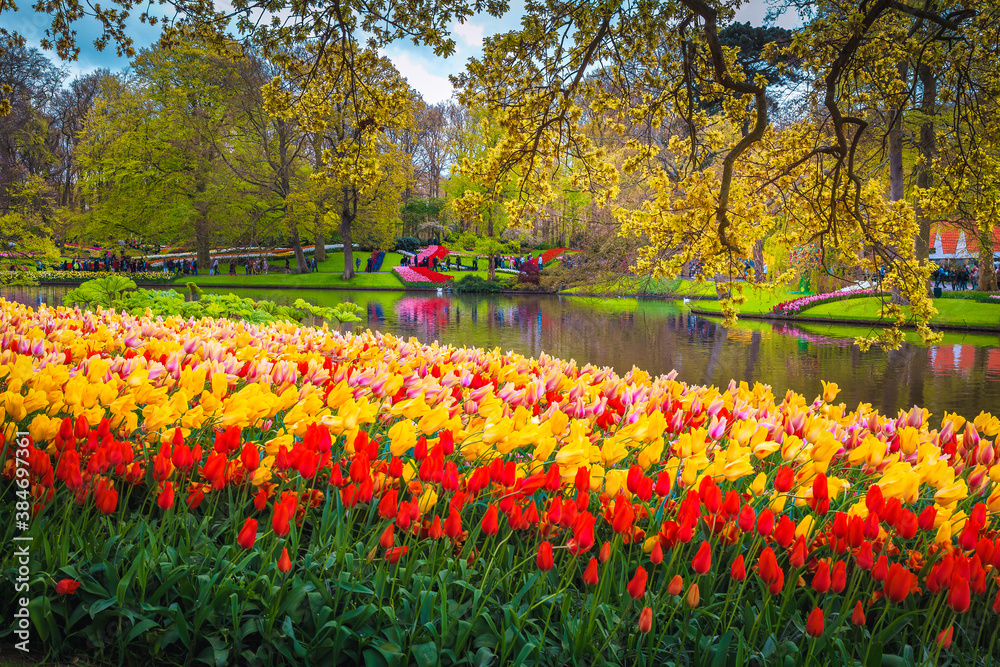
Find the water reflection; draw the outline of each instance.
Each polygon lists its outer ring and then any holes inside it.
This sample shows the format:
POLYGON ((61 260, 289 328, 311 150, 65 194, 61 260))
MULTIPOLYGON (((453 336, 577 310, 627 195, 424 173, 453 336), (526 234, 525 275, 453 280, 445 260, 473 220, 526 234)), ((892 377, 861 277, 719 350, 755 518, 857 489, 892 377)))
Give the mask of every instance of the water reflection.
MULTIPOLYGON (((743 320, 734 327, 725 327, 718 321, 693 315, 676 302, 529 296, 428 295, 399 292, 356 292, 240 290, 240 295, 288 304, 300 297, 324 307, 350 300, 363 306, 361 326, 427 342, 500 349, 531 356, 546 354, 612 368, 623 374, 635 366, 656 376, 677 369, 680 379, 693 383, 727 384, 732 380, 770 384, 779 395, 790 388, 812 398, 822 391, 820 379, 837 382, 843 390, 839 398, 853 408, 862 401, 890 414, 918 403, 940 416, 945 410, 973 417, 981 410, 1000 412, 1000 340, 997 335, 947 334, 941 344, 929 348, 919 345, 912 333, 900 350, 861 352, 852 339, 870 331, 866 328, 816 325, 794 325, 743 320)), ((29 304, 60 302, 66 287, 4 289, 3 294, 29 304)))

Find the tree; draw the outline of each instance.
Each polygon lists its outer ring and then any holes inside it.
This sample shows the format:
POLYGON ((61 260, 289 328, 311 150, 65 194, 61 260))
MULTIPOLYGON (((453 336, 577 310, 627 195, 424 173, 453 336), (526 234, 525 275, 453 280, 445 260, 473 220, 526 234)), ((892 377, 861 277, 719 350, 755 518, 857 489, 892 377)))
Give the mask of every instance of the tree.
POLYGON ((134 77, 107 81, 84 124, 79 149, 80 168, 90 201, 89 218, 95 229, 120 239, 132 236, 157 239, 161 242, 193 242, 199 263, 209 266, 211 247, 217 243, 224 222, 239 218, 248 203, 223 161, 219 148, 227 119, 227 73, 233 67, 231 58, 190 42, 169 50, 155 49, 142 52, 136 61, 134 77))
POLYGON ((316 60, 300 58, 286 65, 291 72, 303 72, 312 68, 319 68, 307 97, 273 82, 263 89, 269 113, 288 120, 297 118, 308 128, 322 136, 322 177, 340 191, 330 199, 338 202, 340 235, 344 248, 344 280, 354 278, 352 227, 365 208, 375 202, 393 169, 388 134, 412 123, 416 96, 388 59, 370 50, 357 51, 335 54, 326 49, 312 55, 316 60), (346 62, 350 62, 351 74, 345 77, 340 67, 346 62))

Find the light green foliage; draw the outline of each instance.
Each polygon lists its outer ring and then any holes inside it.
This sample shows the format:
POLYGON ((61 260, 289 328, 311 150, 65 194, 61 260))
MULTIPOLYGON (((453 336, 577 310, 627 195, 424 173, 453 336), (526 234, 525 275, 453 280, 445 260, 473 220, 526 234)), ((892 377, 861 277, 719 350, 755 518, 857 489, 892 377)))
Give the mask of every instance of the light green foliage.
POLYGON ((351 302, 342 302, 333 307, 322 307, 311 304, 300 298, 293 303, 294 307, 308 312, 317 317, 330 321, 336 320, 339 323, 337 329, 340 330, 340 326, 346 323, 358 322, 362 321, 358 315, 363 309, 361 305, 351 302))

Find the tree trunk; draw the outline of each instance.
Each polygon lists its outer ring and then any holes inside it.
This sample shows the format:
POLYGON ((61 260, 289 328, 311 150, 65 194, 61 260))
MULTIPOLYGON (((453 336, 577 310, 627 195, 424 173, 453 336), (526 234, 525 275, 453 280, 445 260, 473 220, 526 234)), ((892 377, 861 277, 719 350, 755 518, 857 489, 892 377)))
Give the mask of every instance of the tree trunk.
POLYGON ((207 217, 203 211, 199 211, 194 222, 197 259, 199 270, 207 272, 211 264, 210 254, 211 246, 211 239, 210 226, 207 217))
POLYGON ((315 232, 314 236, 315 244, 315 248, 314 257, 317 262, 321 262, 327 260, 327 254, 325 248, 326 241, 325 236, 325 231, 322 225, 323 217, 324 217, 322 213, 318 213, 315 220, 315 232))
POLYGON ((754 244, 753 253, 755 280, 759 282, 766 279, 766 275, 763 270, 764 258, 764 240, 759 240, 754 244))
POLYGON ((492 281, 495 280, 495 267, 496 269, 495 256, 493 255, 489 255, 488 260, 488 280, 492 281))
POLYGON ((992 221, 986 225, 980 224, 976 227, 979 244, 979 251, 978 255, 980 271, 976 290, 993 292, 998 290, 998 284, 995 270, 994 272, 992 221))
MULTIPOLYGON (((916 184, 918 188, 929 188, 933 185, 932 170, 932 163, 936 149, 936 140, 933 116, 936 111, 937 81, 933 70, 928 65, 922 65, 918 72, 923 91, 921 103, 921 111, 925 121, 921 124, 918 145, 921 161, 917 175, 916 184)), ((916 256, 918 260, 928 260, 931 221, 918 204, 916 210, 916 216, 919 227, 919 234, 915 242, 916 256)))
POLYGON ((308 268, 303 250, 297 225, 292 224, 290 228, 290 231, 293 249, 296 260, 296 274, 303 274, 308 272, 308 268))
POLYGON ((342 200, 340 229, 343 246, 344 256, 344 265, 343 280, 352 280, 355 276, 354 267, 353 248, 351 234, 351 229, 353 221, 356 216, 356 197, 353 209, 351 205, 351 187, 346 185, 342 189, 342 200))

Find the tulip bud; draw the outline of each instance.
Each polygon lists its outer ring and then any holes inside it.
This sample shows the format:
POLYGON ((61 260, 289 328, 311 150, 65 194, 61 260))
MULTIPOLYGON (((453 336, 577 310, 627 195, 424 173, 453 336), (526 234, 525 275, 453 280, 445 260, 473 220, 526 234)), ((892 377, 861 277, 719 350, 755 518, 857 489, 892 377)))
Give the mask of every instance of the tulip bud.
POLYGON ((700 602, 700 591, 697 583, 693 583, 689 588, 685 599, 685 603, 688 607, 693 608, 697 607, 700 602))

